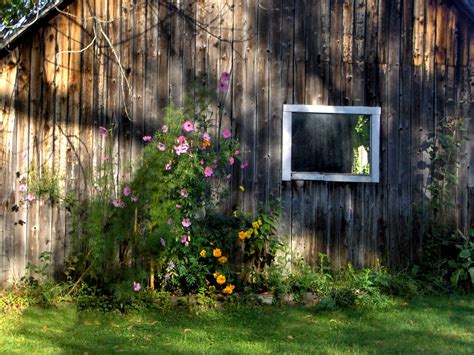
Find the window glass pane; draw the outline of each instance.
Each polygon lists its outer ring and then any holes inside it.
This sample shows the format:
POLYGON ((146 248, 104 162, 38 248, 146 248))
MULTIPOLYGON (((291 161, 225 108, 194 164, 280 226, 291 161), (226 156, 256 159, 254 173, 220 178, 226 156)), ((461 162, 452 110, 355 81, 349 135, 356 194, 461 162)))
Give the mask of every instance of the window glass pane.
POLYGON ((370 174, 370 116, 365 115, 311 113, 294 113, 292 115, 291 170, 297 172, 342 173, 349 174, 366 175, 370 174))

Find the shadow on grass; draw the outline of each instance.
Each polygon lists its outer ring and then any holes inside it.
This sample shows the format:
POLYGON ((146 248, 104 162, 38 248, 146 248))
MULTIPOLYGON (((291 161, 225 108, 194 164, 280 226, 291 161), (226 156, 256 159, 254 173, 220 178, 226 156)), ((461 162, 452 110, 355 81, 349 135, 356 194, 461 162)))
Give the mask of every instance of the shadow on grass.
POLYGON ((417 302, 405 308, 393 307, 382 310, 352 310, 324 312, 309 308, 250 307, 191 315, 183 312, 148 312, 126 315, 85 312, 77 313, 72 305, 49 310, 31 309, 25 313, 22 323, 16 326, 15 337, 23 341, 16 346, 23 350, 45 352, 80 352, 123 351, 129 353, 172 352, 201 353, 206 352, 217 353, 312 352, 423 352, 446 353, 470 353, 474 347, 473 333, 474 327, 474 305, 467 297, 455 299, 433 299, 417 302))

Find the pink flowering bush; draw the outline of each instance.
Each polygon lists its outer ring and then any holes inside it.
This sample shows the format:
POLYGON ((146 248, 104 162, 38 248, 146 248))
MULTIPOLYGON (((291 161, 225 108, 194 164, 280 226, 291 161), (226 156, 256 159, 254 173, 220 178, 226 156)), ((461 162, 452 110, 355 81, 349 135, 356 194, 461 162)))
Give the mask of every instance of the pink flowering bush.
MULTIPOLYGON (((239 145, 230 128, 226 128, 219 132, 208 122, 207 102, 204 97, 198 97, 197 101, 190 101, 183 109, 170 106, 167 110, 162 127, 153 135, 141 137, 144 147, 131 180, 116 185, 112 144, 113 130, 99 129, 103 154, 112 158, 102 162, 95 197, 83 203, 74 213, 76 221, 76 242, 73 248, 82 266, 76 268, 79 275, 87 269, 88 281, 105 286, 109 294, 134 296, 144 289, 145 285, 180 293, 195 292, 211 284, 223 291, 233 289, 233 276, 227 261, 232 248, 238 246, 234 239, 227 236, 235 234, 232 217, 226 218, 219 211, 219 205, 226 198, 233 169, 238 170, 240 162, 239 145), (208 258, 216 248, 222 251, 223 256, 208 258), (224 283, 216 283, 214 275, 226 275, 218 279, 224 283)), ((123 303, 127 296, 117 296, 123 303)))
POLYGON ((168 107, 164 126, 156 132, 150 144, 144 148, 139 167, 132 182, 132 190, 136 192, 138 213, 138 229, 144 244, 143 248, 154 263, 164 265, 171 260, 177 267, 172 273, 163 270, 158 276, 165 287, 196 289, 204 283, 204 275, 216 271, 207 269, 199 256, 199 251, 212 241, 202 233, 202 226, 208 215, 215 212, 216 208, 227 193, 232 167, 229 162, 240 158, 234 153, 239 151, 239 145, 229 128, 217 133, 208 123, 206 105, 202 99, 197 107, 191 102, 183 109, 168 107), (201 270, 189 276, 190 270, 201 270), (181 272, 184 268, 188 271, 186 276, 181 272), (179 281, 184 277, 188 277, 186 282, 179 281))

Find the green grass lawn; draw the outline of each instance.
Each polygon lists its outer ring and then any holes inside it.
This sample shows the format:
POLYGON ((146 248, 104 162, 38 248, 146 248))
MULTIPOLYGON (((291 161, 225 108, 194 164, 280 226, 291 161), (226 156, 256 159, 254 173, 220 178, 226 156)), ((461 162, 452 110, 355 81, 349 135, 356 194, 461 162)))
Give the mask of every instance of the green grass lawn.
POLYGON ((425 298, 402 306, 398 305, 382 310, 349 310, 325 312, 303 307, 243 307, 192 315, 184 312, 147 312, 123 315, 112 313, 106 314, 95 312, 77 312, 73 305, 64 305, 51 309, 29 308, 23 315, 13 314, 0 314, 0 352, 75 353, 125 352, 132 353, 243 353, 247 354, 280 352, 295 353, 416 353, 420 352, 453 354, 474 352, 474 301, 470 296, 443 298, 425 298))

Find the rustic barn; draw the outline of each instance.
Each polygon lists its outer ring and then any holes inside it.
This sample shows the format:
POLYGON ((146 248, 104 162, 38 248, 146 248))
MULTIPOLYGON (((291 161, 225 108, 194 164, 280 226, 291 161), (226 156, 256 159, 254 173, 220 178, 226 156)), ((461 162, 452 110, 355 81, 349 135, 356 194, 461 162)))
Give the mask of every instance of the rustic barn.
MULTIPOLYGON (((0 41, 0 281, 19 279, 29 261, 36 262, 41 251, 52 251, 55 265, 60 266, 67 252, 71 215, 62 205, 39 200, 23 204, 18 180, 33 169, 47 169, 59 178, 61 191, 86 196, 93 189, 87 183, 101 164, 98 127, 115 127, 114 152, 118 156, 117 179, 128 177, 130 163, 143 147, 142 137, 160 127, 164 108, 171 102, 181 105, 195 77, 215 89, 222 71, 231 72, 230 90, 218 94, 211 104, 214 118, 225 127, 231 127, 241 142, 248 169, 240 171, 234 181, 233 203, 254 212, 275 198, 282 198, 282 234, 288 235, 292 251, 315 263, 321 251, 335 264, 371 265, 379 260, 391 266, 403 266, 420 258, 423 223, 427 213, 426 185, 429 175, 429 156, 424 147, 438 125, 447 117, 464 118, 474 114, 474 5, 472 1, 418 0, 74 0, 58 1, 44 9, 41 15, 0 41), (282 179, 282 128, 284 104, 380 107, 378 182, 282 179), (245 186, 245 192, 239 192, 238 185, 245 186)), ((459 180, 454 217, 459 228, 465 231, 474 224, 474 149, 472 140, 465 145, 466 160, 457 172, 459 180)), ((474 124, 467 121, 473 138, 474 124)))

